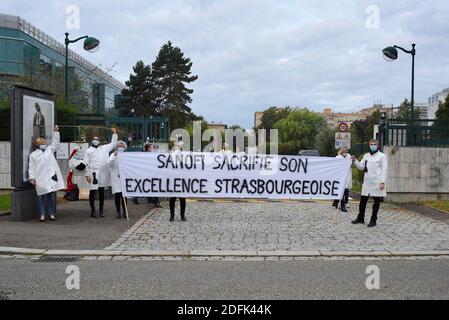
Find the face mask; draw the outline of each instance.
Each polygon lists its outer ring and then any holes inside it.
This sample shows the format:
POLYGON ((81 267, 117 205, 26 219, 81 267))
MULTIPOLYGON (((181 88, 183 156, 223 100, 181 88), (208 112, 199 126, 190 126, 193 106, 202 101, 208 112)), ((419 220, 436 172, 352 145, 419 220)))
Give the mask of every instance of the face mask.
POLYGON ((377 145, 370 145, 370 148, 371 152, 375 153, 376 151, 377 153, 378 149, 377 145))
POLYGON ((39 149, 43 151, 45 151, 47 147, 47 145, 43 144, 41 145, 39 145, 39 149))
POLYGON ((93 146, 95 147, 99 146, 100 143, 99 140, 93 140, 92 143, 93 146))
POLYGON ((125 148, 123 147, 119 147, 117 148, 118 152, 124 152, 125 150, 125 148))

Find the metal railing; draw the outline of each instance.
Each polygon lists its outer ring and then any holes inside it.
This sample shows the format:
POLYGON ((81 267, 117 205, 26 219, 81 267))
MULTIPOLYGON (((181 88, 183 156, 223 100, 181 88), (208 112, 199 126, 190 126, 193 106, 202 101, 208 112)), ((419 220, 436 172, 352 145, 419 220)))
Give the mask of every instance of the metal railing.
POLYGON ((151 118, 135 117, 131 118, 108 116, 101 114, 77 114, 69 121, 65 125, 61 125, 61 135, 63 140, 72 141, 87 141, 94 136, 98 136, 102 142, 107 142, 111 135, 110 128, 115 127, 118 131, 120 139, 126 142, 129 148, 133 148, 137 150, 143 150, 145 142, 160 143, 167 143, 169 139, 170 130, 168 118, 151 118))
POLYGON ((441 122, 434 120, 415 120, 412 125, 411 120, 388 120, 388 122, 381 126, 384 128, 381 131, 383 146, 412 146, 435 147, 449 147, 449 123, 441 122))

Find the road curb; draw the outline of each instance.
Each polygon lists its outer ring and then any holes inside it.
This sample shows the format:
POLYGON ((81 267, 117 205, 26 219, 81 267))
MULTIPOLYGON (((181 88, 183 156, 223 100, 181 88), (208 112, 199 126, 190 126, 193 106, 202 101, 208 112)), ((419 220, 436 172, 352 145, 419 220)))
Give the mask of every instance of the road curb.
POLYGON ((389 250, 369 251, 333 251, 321 250, 299 251, 236 251, 226 250, 222 251, 216 250, 202 250, 180 251, 162 251, 150 250, 136 251, 114 250, 51 250, 22 248, 4 247, 0 247, 0 254, 5 255, 19 255, 42 256, 64 256, 87 257, 91 256, 126 257, 398 257, 429 256, 449 256, 449 250, 433 251, 409 251, 389 250))
POLYGON ((444 210, 440 209, 424 204, 421 205, 423 206, 430 209, 437 211, 444 214, 449 214, 449 212, 444 210))

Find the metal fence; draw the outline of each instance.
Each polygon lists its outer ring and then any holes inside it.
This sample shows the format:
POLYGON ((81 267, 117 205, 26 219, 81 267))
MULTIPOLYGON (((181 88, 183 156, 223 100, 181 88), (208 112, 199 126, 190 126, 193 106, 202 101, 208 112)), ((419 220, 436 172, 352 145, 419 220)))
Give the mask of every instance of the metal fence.
POLYGON ((419 120, 412 122, 408 120, 388 120, 388 122, 381 125, 381 129, 380 131, 382 144, 385 146, 412 146, 435 147, 449 147, 449 123, 439 122, 435 120, 419 120))
POLYGON ((169 121, 165 118, 149 118, 137 117, 131 118, 115 117, 111 117, 103 115, 89 114, 77 114, 74 118, 71 124, 61 125, 61 134, 62 138, 68 141, 88 141, 94 136, 98 136, 103 142, 107 142, 110 138, 111 134, 110 128, 114 127, 118 130, 119 138, 127 143, 129 150, 142 150, 145 142, 164 143, 168 142, 169 138, 169 121))

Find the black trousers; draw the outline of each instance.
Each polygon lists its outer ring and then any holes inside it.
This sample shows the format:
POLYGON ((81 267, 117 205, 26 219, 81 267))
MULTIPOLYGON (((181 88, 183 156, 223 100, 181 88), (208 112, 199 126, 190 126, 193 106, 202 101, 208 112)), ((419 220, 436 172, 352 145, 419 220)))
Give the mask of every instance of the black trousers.
MULTIPOLYGON (((176 201, 176 197, 172 197, 169 202, 170 206, 170 211, 171 217, 174 217, 175 215, 175 209, 176 201)), ((184 217, 185 215, 186 203, 186 199, 184 198, 178 198, 180 199, 181 213, 181 217, 184 217)))
POLYGON ((341 200, 334 200, 334 206, 339 206, 337 205, 341 202, 343 204, 347 204, 349 200, 349 189, 345 189, 343 196, 341 200))
MULTIPOLYGON (((365 216, 366 207, 369 199, 371 197, 367 196, 361 196, 361 198, 359 206, 359 212, 358 219, 360 220, 364 220, 365 216)), ((382 199, 382 197, 373 197, 374 203, 372 208, 373 212, 372 211, 371 221, 377 221, 378 212, 380 207, 380 203, 382 199)))
MULTIPOLYGON (((105 189, 106 188, 102 187, 98 189, 99 195, 99 201, 100 211, 102 211, 104 206, 104 195, 105 189)), ((95 211, 95 200, 96 190, 90 190, 89 197, 89 201, 92 212, 95 211)))
POLYGON ((123 213, 126 213, 126 209, 127 200, 124 198, 123 197, 121 192, 115 194, 115 205, 117 214, 120 215, 121 213, 121 205, 123 208, 123 213))

